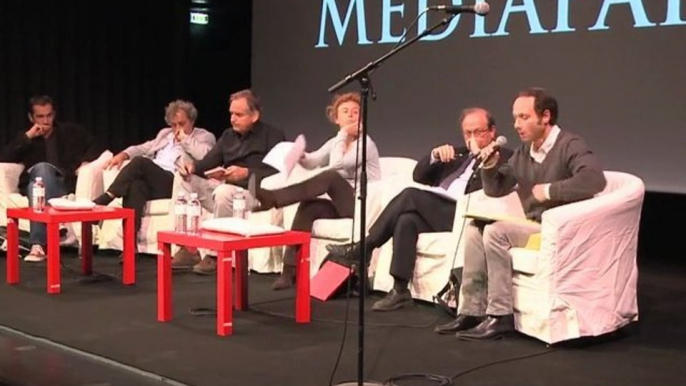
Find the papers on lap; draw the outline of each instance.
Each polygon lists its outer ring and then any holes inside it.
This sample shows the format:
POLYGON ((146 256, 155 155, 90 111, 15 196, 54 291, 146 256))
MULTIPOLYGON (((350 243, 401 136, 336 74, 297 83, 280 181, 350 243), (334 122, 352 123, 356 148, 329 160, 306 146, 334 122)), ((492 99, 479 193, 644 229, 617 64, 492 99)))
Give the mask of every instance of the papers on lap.
POLYGON ((299 135, 294 142, 283 141, 279 143, 270 150, 268 154, 264 157, 263 162, 273 167, 281 173, 288 177, 295 166, 297 165, 305 151, 306 145, 306 141, 304 135, 299 135))
POLYGON ((488 197, 483 194, 473 197, 473 200, 470 200, 463 216, 469 218, 490 222, 497 221, 503 221, 512 222, 524 225, 535 226, 541 225, 534 221, 527 219, 517 193, 513 192, 503 197, 488 197))

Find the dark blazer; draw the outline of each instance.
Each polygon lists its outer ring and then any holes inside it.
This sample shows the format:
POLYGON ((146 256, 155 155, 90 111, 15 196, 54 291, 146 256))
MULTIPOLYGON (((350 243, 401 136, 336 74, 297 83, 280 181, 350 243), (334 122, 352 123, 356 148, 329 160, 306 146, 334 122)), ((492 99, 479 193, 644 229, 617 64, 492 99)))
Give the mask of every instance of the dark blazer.
MULTIPOLYGON (((447 177, 461 166, 463 162, 469 162, 469 151, 465 146, 457 147, 454 146, 455 152, 455 159, 447 163, 437 162, 430 164, 431 157, 430 153, 420 160, 415 167, 413 174, 414 181, 423 184, 433 186, 437 186, 447 177)), ((465 189, 465 193, 470 193, 482 189, 482 185, 480 173, 473 173, 465 189)), ((498 162, 499 165, 507 161, 513 154, 512 150, 505 148, 500 148, 500 158, 498 162)), ((479 165, 480 161, 476 160, 475 167, 479 165)))
MULTIPOLYGON (((72 193, 76 185, 76 169, 84 162, 94 161, 101 154, 102 149, 91 133, 81 126, 73 123, 55 123, 52 135, 55 136, 57 151, 58 165, 54 165, 61 171, 64 177, 65 189, 72 193)), ((0 153, 0 162, 20 163, 24 165, 24 170, 20 178, 19 186, 22 190, 29 184, 29 177, 27 170, 37 163, 47 162, 45 137, 40 137, 30 139, 25 135, 26 130, 21 130, 11 142, 4 147, 0 153)))

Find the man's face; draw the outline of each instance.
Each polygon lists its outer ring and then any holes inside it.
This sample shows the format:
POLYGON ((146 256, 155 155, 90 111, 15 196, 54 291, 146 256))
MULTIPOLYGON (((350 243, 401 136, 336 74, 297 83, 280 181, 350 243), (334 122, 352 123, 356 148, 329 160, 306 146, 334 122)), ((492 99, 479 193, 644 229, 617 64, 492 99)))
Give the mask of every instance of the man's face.
POLYGON ((43 105, 34 105, 32 108, 32 112, 28 115, 31 122, 40 126, 45 130, 52 129, 54 122, 55 116, 55 112, 51 104, 47 104, 43 105))
POLYGON ((229 110, 230 112, 232 126, 237 132, 242 133, 248 132, 259 118, 259 112, 255 111, 251 111, 245 98, 238 98, 231 102, 229 110))
POLYGON ((465 116, 462 125, 462 130, 467 147, 474 153, 483 148, 494 140, 495 136, 495 127, 488 127, 488 119, 486 113, 483 111, 476 111, 465 116))
POLYGON ((188 117, 185 111, 179 109, 173 116, 170 122, 170 125, 174 132, 182 131, 186 134, 190 134, 193 128, 194 124, 188 117))
POLYGON ((355 137, 358 135, 359 123, 360 107, 358 103, 354 101, 349 101, 342 103, 337 107, 336 116, 336 123, 341 129, 345 129, 348 135, 355 137))
POLYGON ((534 106, 535 97, 518 97, 513 104, 513 111, 514 127, 523 142, 528 143, 534 142, 542 137, 550 120, 550 113, 547 109, 542 116, 537 116, 534 106))

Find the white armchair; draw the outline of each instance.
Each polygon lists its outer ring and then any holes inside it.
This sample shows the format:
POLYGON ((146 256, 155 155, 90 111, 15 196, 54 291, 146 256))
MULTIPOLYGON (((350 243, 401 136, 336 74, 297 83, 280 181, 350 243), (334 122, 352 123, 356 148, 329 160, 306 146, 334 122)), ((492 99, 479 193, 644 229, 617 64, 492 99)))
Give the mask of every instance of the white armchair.
POLYGON ((550 344, 580 337, 601 335, 618 329, 629 323, 638 319, 637 295, 636 291, 638 274, 636 262, 639 224, 645 188, 641 178, 625 173, 607 171, 605 175, 607 180, 607 187, 594 198, 554 208, 543 213, 540 250, 530 250, 519 248, 512 248, 514 276, 513 280, 514 292, 515 323, 517 330, 550 344))
MULTIPOLYGON (((633 175, 617 172, 605 172, 607 187, 594 198, 554 208, 542 214, 540 249, 512 248, 514 275, 513 279, 515 322, 517 330, 550 344, 586 336, 595 336, 616 330, 638 318, 636 294, 637 274, 636 258, 639 222, 645 188, 643 182, 633 175)), ((417 245, 417 260, 410 290, 414 298, 429 301, 446 285, 451 268, 463 266, 464 258, 463 228, 469 222, 462 217, 468 204, 470 209, 491 207, 490 212, 518 216, 523 214, 516 192, 498 199, 486 197, 481 190, 461 198, 458 203, 452 232, 420 233, 417 245)), ((392 240, 380 248, 372 289, 387 292, 392 288, 393 278, 388 274, 392 253, 392 240)))
MULTIPOLYGON (((7 222, 6 213, 6 209, 10 208, 29 207, 28 198, 19 192, 18 185, 20 176, 24 168, 23 164, 5 163, 0 163, 0 226, 6 226, 7 222)), ((105 151, 94 161, 84 165, 79 169, 75 192, 75 197, 84 198, 91 200, 103 193, 102 174, 105 165, 113 156, 111 152, 105 151)), ((69 232, 74 234, 79 242, 81 241, 80 223, 65 224, 69 232)), ((29 222, 25 220, 19 220, 19 229, 29 231, 29 222)))

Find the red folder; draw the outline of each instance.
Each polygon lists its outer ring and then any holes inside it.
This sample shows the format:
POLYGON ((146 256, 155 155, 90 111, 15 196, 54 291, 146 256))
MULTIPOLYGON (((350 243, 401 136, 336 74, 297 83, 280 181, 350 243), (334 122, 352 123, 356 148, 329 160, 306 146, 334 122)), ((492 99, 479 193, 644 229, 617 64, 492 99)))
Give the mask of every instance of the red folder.
POLYGON ((311 296, 319 300, 324 301, 328 300, 345 281, 351 274, 350 268, 335 263, 328 260, 315 275, 310 282, 311 296))

